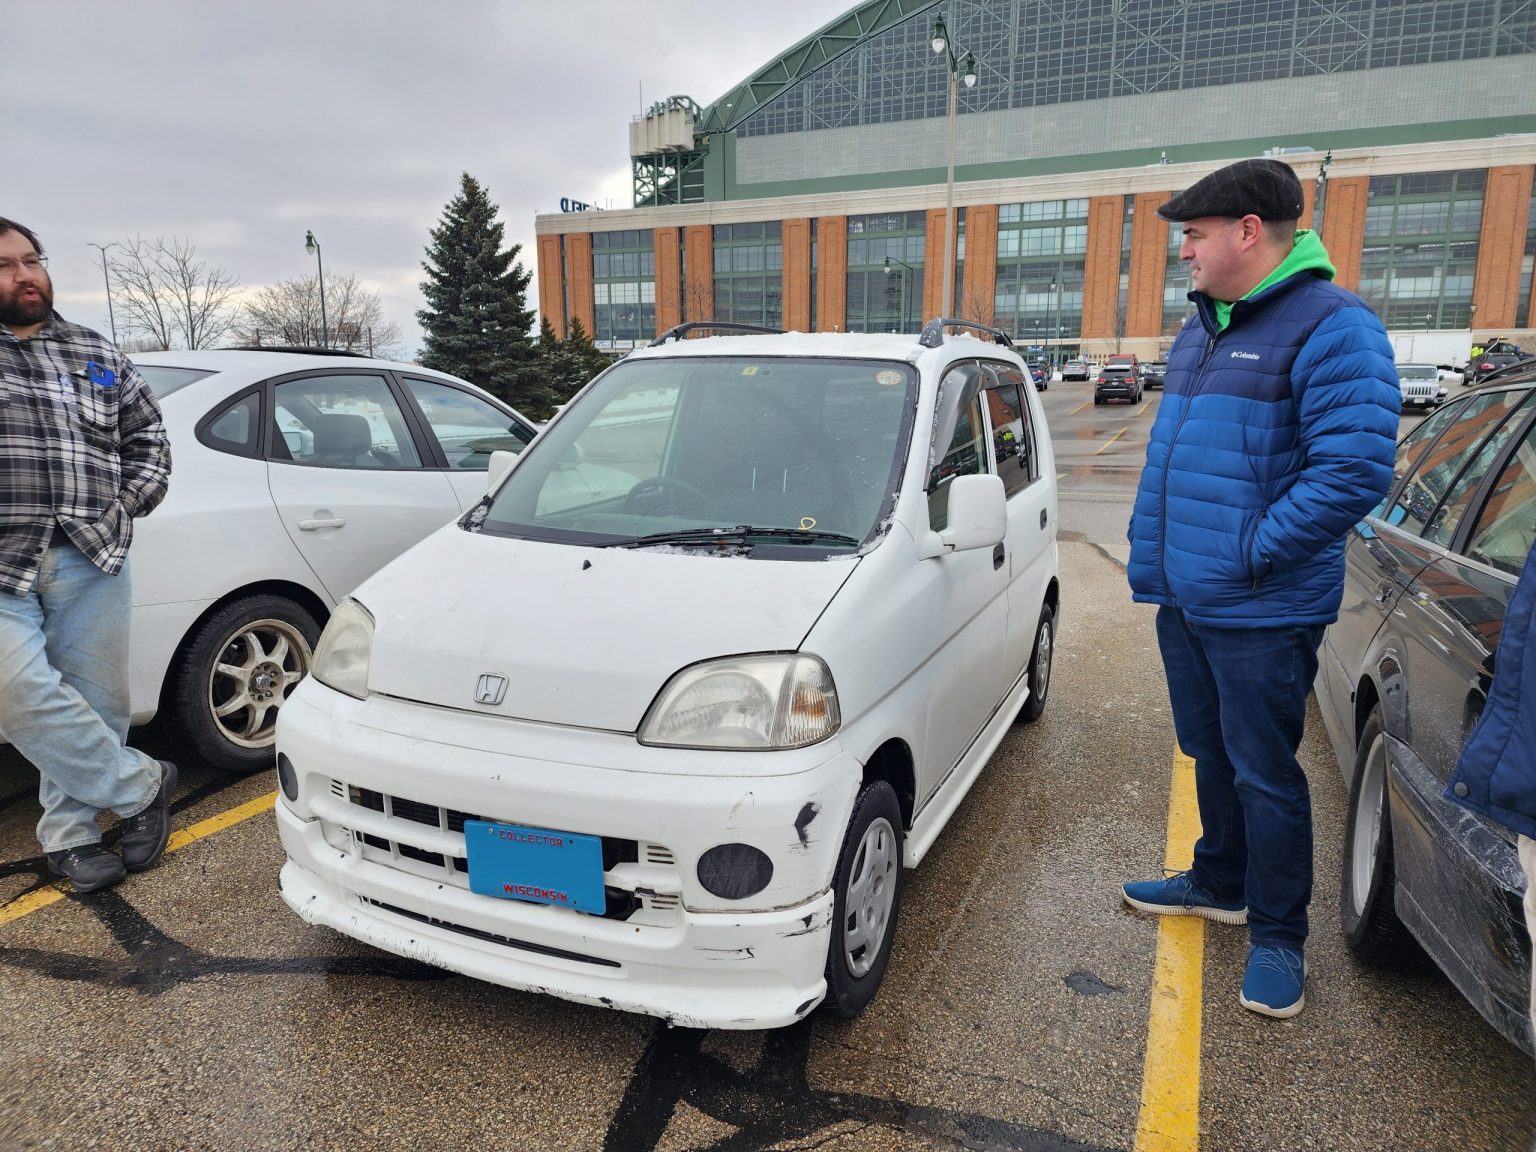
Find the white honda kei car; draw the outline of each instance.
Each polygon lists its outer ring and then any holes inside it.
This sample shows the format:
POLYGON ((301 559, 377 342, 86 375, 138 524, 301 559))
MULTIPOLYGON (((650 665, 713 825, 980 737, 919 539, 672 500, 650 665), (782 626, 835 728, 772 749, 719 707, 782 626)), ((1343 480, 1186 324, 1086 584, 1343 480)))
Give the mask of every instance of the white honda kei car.
POLYGON ((1023 362, 1006 343, 952 335, 936 320, 921 335, 784 334, 662 340, 607 370, 568 404, 478 505, 370 578, 338 606, 317 647, 313 671, 279 715, 281 894, 300 917, 395 953, 496 983, 705 1027, 768 1028, 796 1022, 826 997, 845 1016, 862 1010, 882 980, 896 930, 904 866, 918 865, 1014 721, 1038 718, 1047 696, 1059 601, 1054 460, 1042 409, 1023 362), (563 470, 580 467, 609 480, 586 502, 552 499, 563 470))

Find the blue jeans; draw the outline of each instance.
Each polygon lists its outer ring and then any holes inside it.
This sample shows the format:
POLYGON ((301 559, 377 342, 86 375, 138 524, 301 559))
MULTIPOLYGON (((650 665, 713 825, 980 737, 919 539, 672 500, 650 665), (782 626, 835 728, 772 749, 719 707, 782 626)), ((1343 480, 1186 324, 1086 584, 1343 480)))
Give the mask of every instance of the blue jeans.
POLYGON ((1254 944, 1301 947, 1307 935, 1313 872, 1313 840, 1309 784, 1295 756, 1304 731, 1306 699, 1316 673, 1323 627, 1316 625, 1269 629, 1226 629, 1191 623, 1178 608, 1160 607, 1157 616, 1157 633, 1166 671, 1177 739, 1194 762, 1202 834, 1194 849, 1193 880, 1217 899, 1247 902, 1250 938, 1254 944))
POLYGON ((39 770, 43 815, 36 830, 44 851, 53 852, 100 842, 97 812, 109 809, 126 818, 144 811, 157 796, 162 771, 157 761, 125 745, 130 716, 128 649, 131 589, 127 566, 116 577, 104 574, 60 535, 44 556, 34 589, 21 596, 0 592, 0 734, 39 770))

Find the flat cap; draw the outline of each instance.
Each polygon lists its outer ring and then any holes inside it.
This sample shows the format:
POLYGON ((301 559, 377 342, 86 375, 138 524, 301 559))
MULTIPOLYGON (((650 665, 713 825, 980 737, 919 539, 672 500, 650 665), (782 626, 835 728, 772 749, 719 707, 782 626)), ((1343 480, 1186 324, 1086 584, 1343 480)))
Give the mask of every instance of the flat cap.
POLYGON ((1244 159, 1209 174, 1159 208, 1157 214, 1169 222, 1182 222, 1207 217, 1239 218, 1251 214, 1266 222, 1297 220, 1303 215, 1304 201, 1302 187, 1293 169, 1286 162, 1270 159, 1244 159))

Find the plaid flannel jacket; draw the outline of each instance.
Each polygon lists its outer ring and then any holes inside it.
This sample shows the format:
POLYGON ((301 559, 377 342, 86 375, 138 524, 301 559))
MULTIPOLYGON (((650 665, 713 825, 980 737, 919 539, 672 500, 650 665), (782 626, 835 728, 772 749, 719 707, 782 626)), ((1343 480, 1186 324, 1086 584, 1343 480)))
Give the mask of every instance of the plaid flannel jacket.
POLYGON ((102 571, 115 575, 123 566, 132 538, 132 519, 152 512, 166 494, 171 466, 170 451, 159 408, 149 386, 125 355, 96 332, 54 316, 31 339, 21 340, 0 324, 0 591, 22 596, 32 588, 55 525, 102 571))

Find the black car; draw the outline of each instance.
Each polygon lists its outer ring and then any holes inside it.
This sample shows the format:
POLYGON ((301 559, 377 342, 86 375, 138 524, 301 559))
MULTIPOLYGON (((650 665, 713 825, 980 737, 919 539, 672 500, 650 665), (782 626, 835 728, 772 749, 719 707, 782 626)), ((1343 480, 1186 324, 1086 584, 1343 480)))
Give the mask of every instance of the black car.
POLYGON ((1123 399, 1135 403, 1142 399, 1143 391, 1136 364, 1132 363, 1108 363, 1101 369, 1095 381, 1094 392, 1094 405, 1101 405, 1112 399, 1123 399))
POLYGON ((1474 384, 1484 380, 1501 370, 1531 358, 1531 354, 1510 341, 1494 341, 1484 350, 1483 354, 1468 366, 1464 382, 1474 384))
POLYGON ((1167 365, 1164 361, 1142 362, 1138 369, 1143 383, 1146 388, 1162 388, 1165 380, 1167 365))
POLYGON ((1341 884, 1341 921, 1347 944, 1362 962, 1390 966, 1411 956, 1415 939, 1492 1026, 1514 1043, 1536 1053, 1527 1007, 1531 983, 1531 945, 1521 909, 1525 885, 1513 833, 1442 798, 1462 746, 1484 705, 1507 605, 1536 535, 1536 370, 1447 403, 1412 429, 1398 445, 1393 491, 1352 533, 1347 543, 1344 598, 1337 621, 1326 629, 1314 688, 1349 793, 1341 884))

